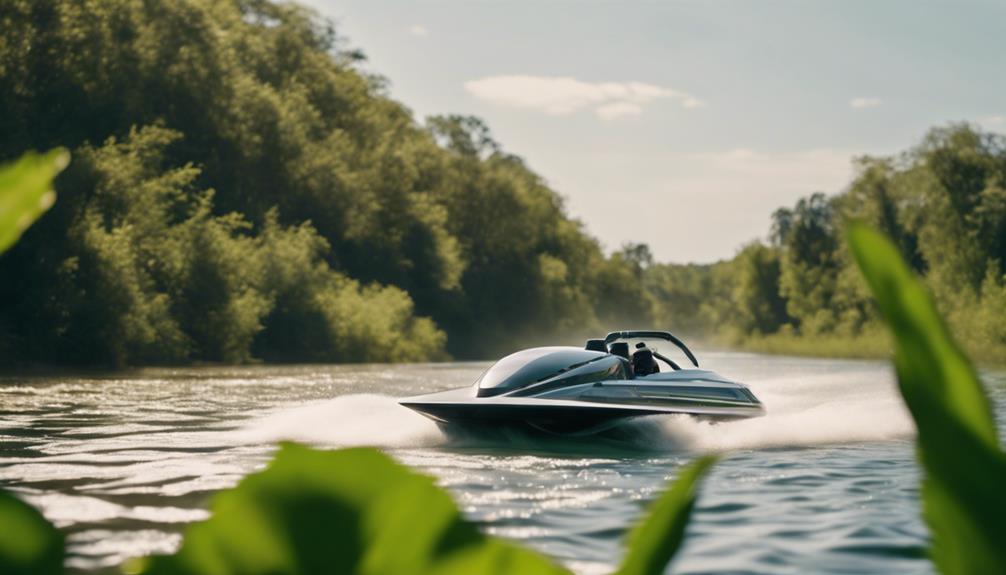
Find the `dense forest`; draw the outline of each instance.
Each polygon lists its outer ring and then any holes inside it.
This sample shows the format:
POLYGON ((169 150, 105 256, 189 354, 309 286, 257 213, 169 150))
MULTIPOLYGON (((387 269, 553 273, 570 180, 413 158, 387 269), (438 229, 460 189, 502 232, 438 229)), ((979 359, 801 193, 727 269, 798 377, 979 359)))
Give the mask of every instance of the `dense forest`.
POLYGON ((812 195, 774 215, 769 240, 744 246, 734 259, 707 266, 655 264, 646 245, 628 245, 609 255, 566 210, 560 195, 496 140, 477 118, 453 116, 419 119, 388 95, 386 80, 362 69, 363 57, 317 15, 296 5, 258 0, 3 0, 0 11, 0 162, 30 149, 71 148, 73 161, 57 182, 57 204, 0 261, 0 362, 122 365, 224 361, 399 361, 490 356, 524 343, 630 326, 660 326, 748 345, 771 338, 868 341, 881 331, 868 294, 840 238, 849 218, 865 219, 889 233, 930 285, 961 338, 982 357, 1001 358, 1006 348, 1004 265, 1006 258, 1006 148, 1002 139, 964 124, 933 130, 919 146, 894 158, 859 158, 854 182, 839 196, 812 195))
POLYGON ((636 263, 620 256, 605 257, 597 241, 567 214, 560 197, 517 157, 504 151, 478 119, 434 116, 419 124, 405 107, 388 97, 385 80, 360 70, 361 53, 346 47, 329 23, 297 5, 254 0, 4 0, 0 14, 0 160, 10 160, 28 149, 71 148, 73 163, 57 182, 58 202, 0 262, 0 358, 49 363, 150 364, 201 361, 391 361, 484 356, 540 333, 596 329, 617 319, 647 319, 636 263))

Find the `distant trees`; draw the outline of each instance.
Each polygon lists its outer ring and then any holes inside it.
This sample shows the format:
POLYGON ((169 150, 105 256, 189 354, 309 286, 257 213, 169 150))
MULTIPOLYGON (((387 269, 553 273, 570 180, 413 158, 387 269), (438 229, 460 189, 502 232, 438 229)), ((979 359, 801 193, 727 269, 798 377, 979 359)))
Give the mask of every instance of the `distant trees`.
MULTIPOLYGON (((743 248, 733 260, 702 269, 711 282, 731 285, 727 298, 703 281, 691 281, 697 292, 678 294, 656 291, 672 301, 686 301, 696 293, 710 294, 699 324, 706 332, 731 333, 738 339, 780 333, 802 336, 854 337, 877 328, 878 321, 868 292, 840 239, 849 220, 863 220, 890 236, 916 272, 921 273, 961 339, 980 357, 1003 359, 1006 348, 1006 304, 1004 282, 1006 267, 1003 185, 1006 167, 1006 141, 1002 136, 985 133, 970 125, 960 124, 933 129, 917 147, 891 158, 858 157, 855 176, 845 192, 830 198, 818 192, 800 200, 791 208, 781 208, 773 214, 768 245, 756 242, 743 248)), ((661 272, 667 277, 661 283, 675 283, 674 273, 661 272)))
MULTIPOLYGON (((733 272, 731 296, 731 304, 735 307, 736 313, 734 323, 743 333, 760 335, 774 333, 792 321, 787 309, 789 299, 783 294, 788 290, 784 286, 782 273, 784 257, 780 255, 780 250, 771 248, 755 241, 742 249, 735 258, 731 266, 733 272)), ((789 278, 799 277, 794 273, 789 278)))
POLYGON ((799 200, 792 210, 784 208, 776 211, 773 217, 773 242, 779 250, 779 296, 785 300, 787 313, 796 328, 809 335, 832 331, 836 320, 829 304, 834 296, 839 267, 837 248, 840 243, 835 231, 832 203, 823 193, 818 192, 799 200))

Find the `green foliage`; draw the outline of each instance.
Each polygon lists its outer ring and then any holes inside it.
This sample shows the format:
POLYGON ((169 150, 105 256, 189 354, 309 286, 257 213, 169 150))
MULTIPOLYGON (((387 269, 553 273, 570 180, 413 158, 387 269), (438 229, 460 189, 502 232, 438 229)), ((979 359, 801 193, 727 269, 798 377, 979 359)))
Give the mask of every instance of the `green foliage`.
POLYGON ((0 560, 0 571, 6 575, 45 575, 62 573, 64 553, 63 536, 32 507, 10 494, 0 491, 0 560))
POLYGON ((1002 546, 1002 537, 1006 530, 1006 497, 1002 489, 1006 476, 1006 455, 1001 448, 989 401, 972 365, 951 336, 926 289, 903 262, 895 246, 878 233, 861 224, 852 224, 848 238, 853 253, 894 336, 895 342, 895 362, 900 390, 917 424, 919 455, 925 471, 922 494, 925 517, 933 535, 932 556, 940 571, 947 574, 989 574, 1006 572, 1006 551, 1002 546))
POLYGON ((64 149, 55 149, 43 154, 28 153, 13 163, 0 166, 0 254, 16 242, 27 227, 52 205, 55 196, 52 187, 52 182, 56 176, 69 162, 69 154, 64 149))
POLYGON ((716 319, 709 316, 719 309, 716 299, 728 297, 729 286, 715 282, 716 269, 724 264, 703 265, 695 264, 660 264, 654 263, 645 269, 643 275, 643 285, 652 302, 653 319, 650 324, 656 326, 663 326, 687 334, 701 334, 706 335, 715 330, 716 319))
POLYGON ((176 361, 188 355, 191 343, 172 313, 170 293, 166 285, 178 285, 178 279, 185 271, 181 254, 185 251, 183 229, 168 215, 183 208, 198 171, 189 166, 172 170, 163 169, 163 150, 180 136, 161 127, 133 131, 121 142, 112 137, 101 147, 84 146, 78 152, 78 161, 67 178, 74 182, 87 181, 95 191, 88 197, 68 195, 57 209, 60 213, 76 212, 67 232, 66 258, 45 272, 55 280, 28 305, 55 305, 66 353, 103 359, 107 363, 121 364, 142 361, 176 361))
MULTIPOLYGON (((863 355, 864 342, 879 342, 880 322, 865 285, 844 242, 838 241, 850 221, 862 220, 888 234, 911 268, 924 276, 938 307, 966 349, 985 361, 1006 363, 1006 337, 1003 286, 1006 282, 1006 191, 1006 138, 963 124, 932 129, 919 145, 902 154, 888 158, 864 157, 855 159, 856 176, 844 192, 829 198, 818 192, 774 212, 768 246, 756 242, 743 248, 732 260, 701 268, 702 280, 681 281, 694 271, 675 268, 673 274, 654 266, 661 279, 648 280, 658 309, 694 307, 699 300, 703 309, 693 330, 723 336, 752 349, 824 355, 863 355), (663 287, 656 282, 673 285, 674 289, 663 287)), ((695 325, 687 313, 660 314, 661 324, 675 326, 674 318, 684 319, 686 325, 695 325)))
POLYGON ((0 276, 17 279, 0 289, 0 336, 11 347, 3 354, 24 361, 131 364, 201 361, 298 361, 430 359, 444 356, 444 346, 457 355, 484 357, 509 350, 528 337, 619 327, 626 318, 648 324, 653 305, 646 291, 621 283, 638 277, 639 261, 604 257, 598 243, 567 215, 562 199, 517 157, 504 152, 481 120, 459 116, 434 117, 421 126, 402 105, 386 97, 383 80, 358 69, 359 55, 318 15, 295 4, 236 0, 9 0, 0 9, 4 32, 0 55, 0 158, 30 146, 67 145, 87 160, 60 181, 61 205, 12 254, 0 260, 0 276), (380 335, 376 347, 364 342, 364 336, 380 335))
POLYGON ((804 333, 811 335, 832 331, 835 325, 835 318, 830 305, 835 292, 838 269, 836 258, 837 247, 832 202, 822 193, 815 193, 799 200, 793 210, 778 209, 773 217, 773 240, 781 249, 781 267, 778 293, 786 302, 787 313, 793 320, 794 327, 804 333))
POLYGON ((778 251, 756 242, 748 245, 737 255, 732 263, 734 279, 731 296, 738 316, 733 320, 744 333, 765 334, 775 332, 788 321, 787 308, 787 300, 782 294, 780 257, 778 251))
POLYGON ((37 268, 38 287, 10 294, 24 303, 16 309, 43 309, 52 313, 40 323, 50 322, 58 338, 47 336, 37 344, 53 346, 56 357, 118 365, 199 360, 237 362, 250 360, 255 352, 269 359, 329 361, 395 361, 428 359, 441 353, 445 336, 427 319, 415 317, 409 296, 395 287, 363 286, 332 270, 324 259, 330 247, 308 222, 295 227, 284 227, 273 209, 257 228, 238 213, 213 215, 214 193, 195 186, 201 171, 190 165, 174 168, 164 166, 169 150, 180 141, 179 133, 156 126, 131 131, 124 140, 111 138, 99 147, 83 146, 67 180, 92 191, 85 195, 68 194, 56 211, 70 222, 66 240, 49 267, 37 268))
POLYGON ((642 244, 630 244, 615 252, 607 262, 598 262, 598 273, 596 277, 597 311, 600 320, 607 325, 647 325, 654 314, 654 306, 653 297, 646 289, 645 275, 652 262, 648 247, 642 244))
POLYGON ((684 539, 685 532, 697 495, 699 483, 704 475, 715 462, 715 457, 708 456, 697 460, 682 470, 672 487, 655 502, 646 518, 637 525, 627 540, 628 551, 618 571, 618 575, 660 575, 666 571, 668 563, 673 558, 684 539))
POLYGON ((888 334, 883 331, 883 325, 871 325, 870 329, 860 332, 854 338, 844 334, 828 334, 813 336, 799 335, 785 329, 773 334, 751 336, 738 342, 746 350, 759 353, 796 356, 808 356, 822 358, 861 358, 888 359, 892 348, 888 334))

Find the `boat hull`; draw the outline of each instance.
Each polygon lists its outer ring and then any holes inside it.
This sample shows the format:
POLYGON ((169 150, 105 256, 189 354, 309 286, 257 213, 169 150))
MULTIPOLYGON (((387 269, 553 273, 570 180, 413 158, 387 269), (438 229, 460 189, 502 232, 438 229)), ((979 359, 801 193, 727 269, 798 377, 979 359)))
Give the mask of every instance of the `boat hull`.
POLYGON ((467 431, 500 429, 504 428, 541 431, 558 434, 589 434, 604 431, 632 418, 657 415, 688 415, 712 421, 733 420, 763 415, 761 408, 718 407, 700 406, 690 407, 615 403, 557 399, 506 397, 489 399, 471 398, 469 390, 454 390, 435 394, 404 399, 399 403, 435 421, 447 431, 457 428, 467 431))

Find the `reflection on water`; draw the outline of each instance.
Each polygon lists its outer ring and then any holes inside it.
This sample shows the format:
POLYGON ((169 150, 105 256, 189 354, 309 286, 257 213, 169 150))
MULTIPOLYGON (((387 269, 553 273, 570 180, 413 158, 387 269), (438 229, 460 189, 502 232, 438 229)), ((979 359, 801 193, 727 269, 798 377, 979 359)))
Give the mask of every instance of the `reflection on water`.
MULTIPOLYGON (((705 354, 704 365, 748 383, 770 409, 766 418, 712 425, 681 417, 639 419, 626 438, 544 442, 523 437, 490 444, 467 438, 446 438, 433 423, 397 405, 394 398, 470 384, 485 364, 215 368, 143 371, 110 376, 0 377, 0 483, 24 495, 69 535, 72 567, 83 570, 108 569, 130 556, 174 550, 186 523, 204 518, 207 497, 265 464, 277 440, 293 439, 322 446, 377 445, 404 462, 433 474, 452 492, 465 514, 491 533, 523 541, 585 573, 605 572, 619 559, 619 539, 644 506, 696 451, 718 450, 728 455, 709 477, 675 573, 759 572, 764 573, 932 572, 922 555, 926 532, 918 517, 917 474, 911 442, 912 425, 895 393, 891 373, 884 363, 778 358, 744 354, 705 354)), ((1002 374, 988 375, 1003 414, 1002 374)))

